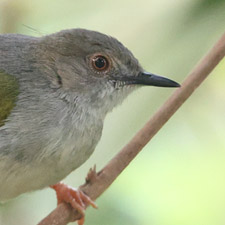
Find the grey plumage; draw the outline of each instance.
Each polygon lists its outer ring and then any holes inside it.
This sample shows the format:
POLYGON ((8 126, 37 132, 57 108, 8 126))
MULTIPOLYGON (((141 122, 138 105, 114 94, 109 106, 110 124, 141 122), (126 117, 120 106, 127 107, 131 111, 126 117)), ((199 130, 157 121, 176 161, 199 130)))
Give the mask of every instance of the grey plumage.
POLYGON ((38 38, 15 34, 0 35, 0 70, 15 77, 19 86, 19 92, 15 106, 0 129, 0 201, 15 197, 22 193, 42 188, 58 182, 88 159, 101 137, 104 119, 107 113, 123 100, 136 87, 134 79, 144 72, 139 64, 130 51, 114 38, 96 32, 80 29, 73 29, 59 32, 51 35, 38 38), (108 57, 110 62, 110 70, 102 72, 95 71, 90 64, 90 57, 94 54, 102 54, 108 57))

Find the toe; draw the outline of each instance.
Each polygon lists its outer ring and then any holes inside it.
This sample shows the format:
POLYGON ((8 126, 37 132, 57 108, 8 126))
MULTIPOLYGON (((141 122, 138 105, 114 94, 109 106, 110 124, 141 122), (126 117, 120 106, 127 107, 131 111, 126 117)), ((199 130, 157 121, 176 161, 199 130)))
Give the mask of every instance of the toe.
POLYGON ((84 217, 82 218, 81 219, 77 221, 78 225, 83 225, 84 223, 84 217))

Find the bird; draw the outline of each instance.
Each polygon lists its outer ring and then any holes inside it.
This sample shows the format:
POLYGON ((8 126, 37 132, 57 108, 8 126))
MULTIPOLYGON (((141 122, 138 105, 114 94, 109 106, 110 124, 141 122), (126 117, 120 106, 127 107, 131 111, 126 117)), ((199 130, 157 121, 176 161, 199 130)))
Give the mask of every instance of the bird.
POLYGON ((19 34, 0 34, 0 41, 0 201, 3 202, 16 197, 24 193, 42 189, 49 186, 56 190, 58 203, 65 201, 78 209, 83 216, 77 223, 84 224, 84 204, 90 204, 96 208, 96 204, 83 193, 64 184, 60 181, 85 162, 93 152, 101 137, 105 117, 113 108, 122 103, 125 98, 135 90, 142 86, 179 87, 178 83, 170 79, 147 72, 142 67, 131 51, 115 38, 92 30, 78 28, 65 30, 48 35, 35 37, 19 34))

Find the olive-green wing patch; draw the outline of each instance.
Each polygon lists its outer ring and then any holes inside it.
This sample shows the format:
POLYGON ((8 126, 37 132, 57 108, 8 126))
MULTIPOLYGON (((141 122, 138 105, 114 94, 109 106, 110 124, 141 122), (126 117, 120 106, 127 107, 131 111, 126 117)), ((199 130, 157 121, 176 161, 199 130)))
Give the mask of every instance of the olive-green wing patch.
POLYGON ((14 76, 6 74, 7 73, 1 72, 0 73, 0 127, 4 125, 4 121, 6 120, 9 115, 11 111, 15 105, 17 96, 19 93, 19 86, 18 82, 14 76))

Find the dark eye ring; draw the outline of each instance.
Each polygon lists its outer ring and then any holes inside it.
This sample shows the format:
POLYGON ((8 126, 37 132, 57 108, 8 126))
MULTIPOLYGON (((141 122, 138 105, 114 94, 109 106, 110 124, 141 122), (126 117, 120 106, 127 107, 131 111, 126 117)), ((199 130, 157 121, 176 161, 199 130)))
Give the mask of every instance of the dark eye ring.
POLYGON ((107 57, 104 56, 99 54, 100 55, 95 55, 91 58, 91 62, 93 69, 97 71, 98 72, 103 72, 108 70, 109 69, 110 63, 107 57))

